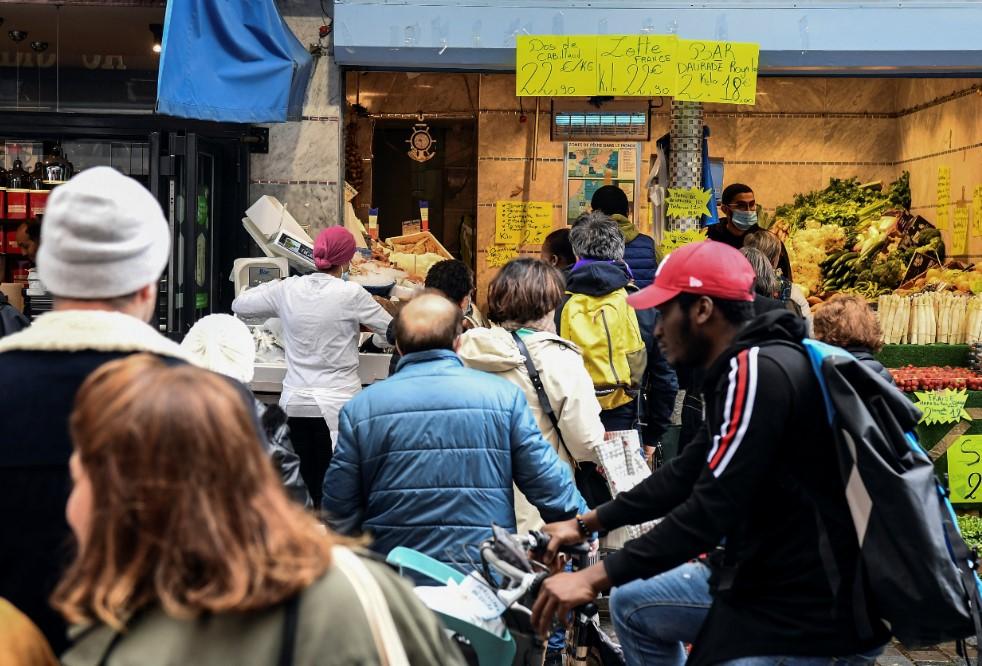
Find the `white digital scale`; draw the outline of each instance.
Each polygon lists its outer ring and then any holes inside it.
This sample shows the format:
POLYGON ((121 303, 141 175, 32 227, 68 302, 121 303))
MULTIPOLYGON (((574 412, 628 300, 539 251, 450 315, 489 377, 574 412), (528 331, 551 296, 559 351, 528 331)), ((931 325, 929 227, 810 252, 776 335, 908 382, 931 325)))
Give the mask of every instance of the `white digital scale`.
POLYGON ((315 270, 313 251, 313 241, 289 213, 284 205, 274 197, 266 195, 259 198, 246 212, 246 216, 242 220, 243 226, 267 257, 282 257, 298 272, 305 273, 315 270))

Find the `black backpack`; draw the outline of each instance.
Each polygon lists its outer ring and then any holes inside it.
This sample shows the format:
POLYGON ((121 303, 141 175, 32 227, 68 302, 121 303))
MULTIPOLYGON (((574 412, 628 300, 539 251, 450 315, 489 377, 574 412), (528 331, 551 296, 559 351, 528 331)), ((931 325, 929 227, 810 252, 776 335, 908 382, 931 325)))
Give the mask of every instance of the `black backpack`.
MULTIPOLYGON (((910 648, 982 635, 979 610, 982 586, 976 573, 977 557, 962 540, 948 495, 937 479, 932 462, 918 442, 913 430, 922 413, 895 387, 844 350, 808 338, 802 342, 820 383, 838 457, 839 466, 860 549, 853 604, 860 634, 873 635, 865 614, 858 609, 869 608, 889 627, 894 636, 910 648)), ((838 573, 825 557, 829 581, 837 588, 838 573)))

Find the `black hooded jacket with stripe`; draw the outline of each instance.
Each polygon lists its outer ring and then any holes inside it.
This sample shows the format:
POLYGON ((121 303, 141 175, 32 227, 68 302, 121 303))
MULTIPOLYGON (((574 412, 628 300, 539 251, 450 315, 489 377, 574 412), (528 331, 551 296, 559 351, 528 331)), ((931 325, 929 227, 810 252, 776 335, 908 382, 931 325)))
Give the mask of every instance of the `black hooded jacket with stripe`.
POLYGON ((784 310, 765 313, 747 324, 730 347, 707 371, 703 386, 707 421, 683 452, 641 484, 597 509, 606 530, 663 517, 651 531, 605 559, 606 572, 615 586, 660 574, 708 552, 713 574, 710 581, 714 602, 688 663, 703 664, 756 655, 846 656, 882 645, 889 636, 880 625, 872 638, 860 639, 850 601, 858 550, 821 391, 803 348, 785 344, 799 342, 806 335, 803 320, 784 310), (833 592, 820 552, 818 520, 823 522, 842 584, 833 592))

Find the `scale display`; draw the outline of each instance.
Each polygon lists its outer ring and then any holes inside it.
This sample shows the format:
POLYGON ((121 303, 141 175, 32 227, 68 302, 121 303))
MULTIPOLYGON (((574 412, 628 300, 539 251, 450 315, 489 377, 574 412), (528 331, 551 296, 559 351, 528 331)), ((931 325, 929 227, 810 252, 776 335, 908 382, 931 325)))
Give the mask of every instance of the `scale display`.
POLYGON ((285 234, 281 233, 276 240, 276 244, 286 250, 312 263, 314 260, 313 247, 285 234))
POLYGON ((280 279, 281 273, 279 268, 264 266, 251 266, 248 270, 248 287, 252 288, 262 284, 280 279))

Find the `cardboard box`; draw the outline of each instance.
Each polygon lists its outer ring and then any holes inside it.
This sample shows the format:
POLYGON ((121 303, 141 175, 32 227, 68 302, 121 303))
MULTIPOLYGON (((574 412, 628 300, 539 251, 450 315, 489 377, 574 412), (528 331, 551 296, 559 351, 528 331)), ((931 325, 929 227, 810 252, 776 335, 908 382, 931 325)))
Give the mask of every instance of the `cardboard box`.
POLYGON ((8 189, 6 192, 6 219, 11 220, 26 220, 28 215, 28 201, 30 190, 24 189, 8 189))
POLYGON ((49 191, 38 191, 36 190, 29 193, 29 218, 34 219, 44 214, 48 197, 50 193, 49 191))
POLYGON ((387 238, 385 242, 391 247, 400 252, 405 252, 409 251, 408 246, 422 244, 427 247, 422 252, 431 251, 447 259, 454 259, 453 255, 428 231, 420 231, 420 232, 387 238))
POLYGON ((0 290, 8 299, 11 305, 23 313, 24 305, 24 300, 23 291, 24 285, 21 283, 4 283, 0 285, 0 290))

